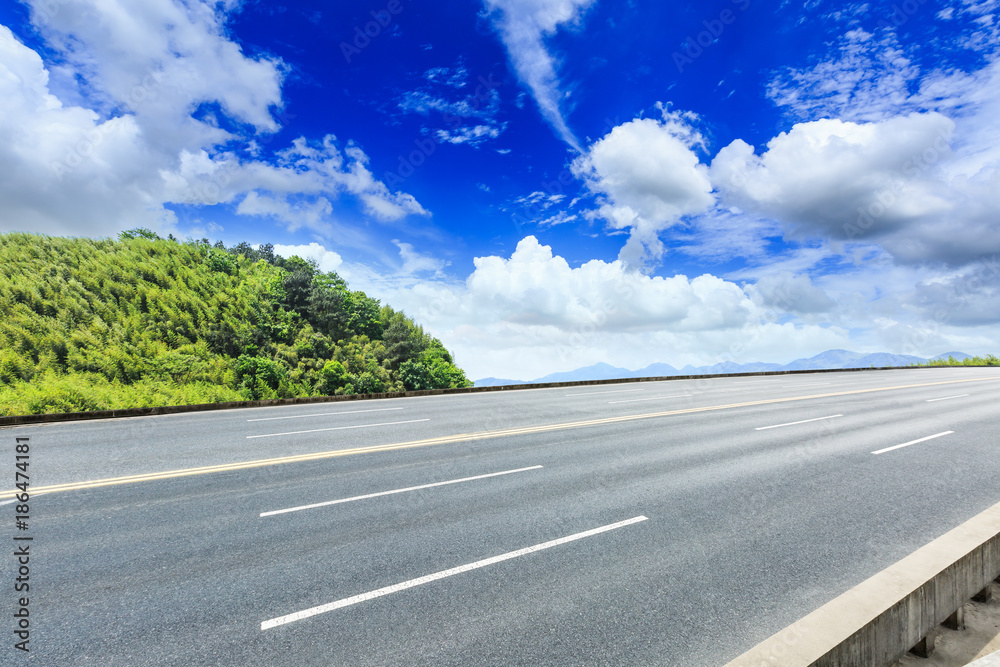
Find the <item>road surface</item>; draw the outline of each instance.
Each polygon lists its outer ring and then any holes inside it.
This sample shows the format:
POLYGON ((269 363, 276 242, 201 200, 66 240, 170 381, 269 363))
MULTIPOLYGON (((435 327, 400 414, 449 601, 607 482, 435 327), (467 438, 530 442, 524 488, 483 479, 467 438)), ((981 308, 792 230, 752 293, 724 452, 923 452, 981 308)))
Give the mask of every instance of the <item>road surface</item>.
MULTIPOLYGON (((31 515, 30 654, 13 650, 13 620, 8 612, 0 663, 47 665, 722 665, 785 626, 1000 500, 1000 369, 934 368, 600 385, 233 410, 0 429, 0 469, 13 489, 15 437, 30 438, 31 515)), ((0 557, 4 609, 14 609, 15 558, 0 557)), ((0 500, 9 545, 14 534, 15 506, 7 492, 0 500)))

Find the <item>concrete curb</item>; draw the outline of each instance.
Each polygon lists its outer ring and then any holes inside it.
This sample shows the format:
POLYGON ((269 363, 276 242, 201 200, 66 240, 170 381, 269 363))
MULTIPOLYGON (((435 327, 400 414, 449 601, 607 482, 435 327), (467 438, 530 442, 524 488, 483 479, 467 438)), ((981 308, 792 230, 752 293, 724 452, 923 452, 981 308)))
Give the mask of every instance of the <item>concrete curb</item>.
MULTIPOLYGON (((943 367, 879 367, 877 368, 827 369, 676 376, 637 378, 623 378, 603 380, 509 385, 396 392, 386 393, 280 399, 139 408, 35 415, 0 416, 0 427, 85 420, 135 417, 245 408, 394 398, 503 391, 629 383, 721 378, 810 374, 816 373, 930 369, 943 367)), ((968 368, 976 368, 984 366, 968 366, 968 368)))
POLYGON ((970 663, 967 667, 1000 667, 1000 651, 996 651, 996 652, 970 663))
POLYGON ((838 597, 771 637, 730 663, 725 667, 756 667, 778 665, 785 667, 888 667, 898 660, 935 628, 1000 575, 1000 504, 997 504, 838 597))

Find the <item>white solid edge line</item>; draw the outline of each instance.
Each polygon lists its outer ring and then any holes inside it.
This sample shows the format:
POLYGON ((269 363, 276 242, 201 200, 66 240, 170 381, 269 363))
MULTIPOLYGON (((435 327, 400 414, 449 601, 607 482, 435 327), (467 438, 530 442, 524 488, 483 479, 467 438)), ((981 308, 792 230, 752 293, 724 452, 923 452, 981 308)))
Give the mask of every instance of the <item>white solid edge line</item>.
POLYGON ((926 400, 925 402, 933 402, 953 399, 962 397, 966 397, 971 394, 962 394, 964 395, 959 395, 939 398, 926 400))
POLYGON ((615 401, 610 401, 607 403, 612 404, 634 402, 657 400, 664 399, 682 397, 690 397, 690 394, 684 394, 680 395, 674 395, 651 397, 644 398, 638 399, 630 399, 615 401))
POLYGON ((5 505, 17 502, 17 498, 13 499, 12 499, 4 501, 0 501, 0 505, 5 505))
POLYGON ((568 394, 564 394, 564 396, 571 397, 576 396, 593 395, 615 393, 623 393, 641 391, 645 390, 642 388, 635 388, 637 389, 615 390, 608 391, 588 392, 581 392, 568 394))
POLYGON ((876 455, 909 446, 954 433, 954 431, 946 431, 941 433, 940 433, 915 440, 905 443, 897 445, 871 452, 871 454, 876 455))
POLYGON ((427 419, 418 419, 416 420, 410 420, 393 422, 346 426, 307 430, 301 431, 257 435, 245 436, 248 439, 271 437, 300 434, 350 429, 413 423, 430 421, 427 419))
POLYGON ((793 422, 781 424, 762 427, 756 427, 755 430, 765 430, 787 426, 802 424, 839 417, 843 417, 842 413, 835 415, 817 418, 793 422))
POLYGON ((260 513, 260 517, 269 516, 339 504, 383 496, 430 488, 489 478, 543 468, 542 464, 534 466, 451 480, 403 488, 317 503, 285 509, 271 511, 260 513))
POLYGON ((393 408, 386 408, 365 410, 347 411, 340 412, 318 413, 302 415, 295 415, 276 417, 251 419, 245 420, 248 422, 253 422, 277 420, 323 416, 327 416, 345 414, 354 414, 374 412, 398 410, 404 409, 398 406, 393 408))
POLYGON ((417 578, 290 614, 263 621, 260 630, 265 630, 327 612, 377 598, 445 578, 536 552, 647 520, 646 516, 638 516, 633 518, 575 534, 554 540, 434 573, 417 578))

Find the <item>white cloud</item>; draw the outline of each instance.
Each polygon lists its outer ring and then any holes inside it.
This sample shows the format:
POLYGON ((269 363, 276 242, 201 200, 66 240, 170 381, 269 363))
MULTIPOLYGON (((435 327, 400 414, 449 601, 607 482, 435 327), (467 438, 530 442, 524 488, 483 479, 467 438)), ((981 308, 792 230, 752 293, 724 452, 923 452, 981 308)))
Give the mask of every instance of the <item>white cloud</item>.
POLYGON ((894 33, 885 31, 878 36, 855 28, 844 35, 836 58, 822 62, 812 67, 799 69, 789 68, 779 73, 767 88, 768 96, 780 107, 799 118, 812 119, 832 116, 843 120, 862 121, 880 120, 902 112, 918 110, 909 100, 911 93, 910 88, 919 77, 920 71, 896 40, 894 33))
POLYGON ((430 83, 404 94, 397 103, 398 109, 405 113, 417 114, 435 120, 434 126, 424 129, 441 142, 455 144, 464 144, 477 147, 489 140, 496 139, 507 128, 507 123, 499 121, 497 117, 500 112, 499 82, 494 81, 492 76, 480 76, 470 86, 466 81, 469 74, 462 64, 452 69, 441 67, 427 70, 422 77, 430 83))
POLYGON ((369 157, 350 141, 342 152, 338 147, 334 135, 326 135, 321 142, 311 142, 302 137, 295 139, 290 146, 275 153, 273 164, 260 161, 242 161, 235 153, 223 153, 213 159, 205 150, 196 154, 182 153, 178 170, 163 173, 171 201, 211 204, 234 201, 242 194, 260 191, 259 196, 250 197, 251 203, 238 209, 241 214, 275 216, 296 229, 304 224, 318 230, 320 218, 330 215, 332 209, 324 196, 336 197, 339 193, 347 193, 357 198, 364 205, 366 212, 380 220, 395 221, 407 215, 429 215, 410 194, 392 193, 384 183, 376 179, 368 167, 369 157), (281 200, 281 204, 263 208, 257 204, 260 199, 281 200), (295 211, 323 212, 323 216, 300 216, 295 211), (313 196, 312 200, 303 202, 301 196, 313 196))
POLYGON ((703 144, 703 138, 689 126, 689 116, 664 111, 664 120, 636 119, 615 127, 609 134, 593 144, 573 164, 574 173, 585 180, 589 188, 600 196, 601 207, 591 215, 604 219, 612 229, 628 230, 631 236, 618 257, 630 266, 637 267, 661 256, 665 251, 658 233, 679 221, 683 216, 703 212, 714 203, 707 167, 701 163, 693 148, 703 144))
POLYGON ((789 272, 783 272, 762 277, 750 290, 754 300, 767 308, 774 308, 784 312, 802 315, 828 312, 837 304, 820 288, 813 285, 808 275, 796 275, 789 272))
POLYGON ((749 302, 739 287, 707 275, 690 280, 682 275, 671 278, 650 277, 630 271, 620 262, 590 261, 575 269, 571 268, 563 258, 553 255, 550 247, 540 245, 533 236, 521 240, 511 258, 483 257, 475 259, 475 270, 466 281, 471 300, 480 309, 487 309, 503 320, 523 324, 542 324, 556 326, 565 330, 592 324, 601 330, 620 330, 668 327, 674 330, 690 331, 743 326, 748 315, 749 302))
POLYGON ((0 228, 61 234, 100 233, 111 219, 129 218, 132 226, 142 225, 157 228, 169 225, 173 218, 147 193, 155 188, 157 179, 141 128, 133 116, 122 116, 101 121, 96 112, 79 107, 65 106, 49 90, 49 76, 39 56, 19 42, 7 27, 0 26, 0 95, 4 100, 4 111, 0 116, 0 160, 5 166, 5 176, 0 181, 0 198, 5 204, 0 210, 0 228))
POLYGON ((285 198, 278 198, 253 191, 246 195, 237 207, 236 212, 240 215, 267 217, 280 220, 286 224, 288 231, 296 231, 302 226, 321 232, 329 230, 325 221, 333 210, 329 201, 322 197, 314 201, 294 203, 285 198))
MULTIPOLYGON (((768 94, 792 115, 807 119, 771 140, 760 154, 740 139, 721 150, 712 162, 711 176, 725 203, 781 222, 790 236, 879 244, 898 262, 906 264, 962 266, 1000 250, 994 212, 1000 204, 1000 131, 995 120, 1000 111, 1000 56, 985 50, 986 65, 971 72, 949 69, 923 71, 890 31, 881 31, 878 36, 855 29, 845 34, 833 58, 806 69, 785 71, 773 81, 768 94)), ((978 31, 975 44, 992 39, 984 7, 967 5, 961 13, 974 15, 978 31)), ((975 45, 950 45, 946 48, 961 49, 975 45)))
POLYGON ((234 203, 248 193, 256 193, 242 211, 280 218, 290 225, 329 229, 319 218, 330 215, 330 205, 340 194, 358 198, 368 213, 381 221, 428 214, 411 195, 391 192, 368 168, 368 157, 349 141, 341 153, 331 135, 316 143, 300 138, 289 147, 267 156, 261 155, 261 136, 280 128, 271 111, 280 109, 284 64, 274 58, 245 56, 237 43, 228 37, 225 22, 235 3, 118 0, 113 2, 84 1, 55 4, 32 3, 34 22, 58 55, 59 65, 48 69, 38 54, 21 43, 8 28, 0 26, 0 91, 5 107, 0 119, 0 157, 10 175, 0 183, 0 229, 100 236, 138 225, 175 232, 176 218, 167 205, 234 203), (219 114, 236 123, 236 131, 220 129, 219 114))
POLYGON ((962 157, 951 155, 955 122, 933 111, 862 124, 832 120, 801 123, 771 140, 762 154, 756 155, 752 147, 739 140, 722 149, 711 163, 712 178, 724 195, 723 202, 784 222, 792 234, 841 241, 851 240, 881 244, 898 262, 964 264, 986 253, 1000 252, 1000 240, 995 233, 995 219, 989 214, 1000 202, 996 189, 998 164, 994 162, 970 178, 952 172, 962 157))
POLYGON ((217 102, 228 116, 266 132, 279 129, 269 110, 282 107, 281 88, 284 66, 278 58, 248 58, 237 43, 227 38, 225 21, 234 3, 177 2, 173 0, 129 0, 61 2, 50 12, 48 2, 32 0, 32 18, 48 41, 59 49, 76 71, 85 75, 87 86, 111 105, 124 105, 132 112, 142 116, 147 127, 169 137, 169 144, 203 145, 211 136, 220 141, 226 133, 190 118, 191 103, 217 102))
POLYGON ((772 260, 770 243, 782 235, 781 225, 773 220, 751 215, 736 207, 728 209, 715 209, 705 214, 692 217, 688 226, 681 230, 674 230, 671 234, 671 247, 705 264, 729 262, 735 259, 747 259, 755 261, 772 260))
MULTIPOLYGON (((602 361, 634 370, 661 361, 675 366, 760 361, 783 363, 830 349, 844 348, 862 352, 885 351, 930 356, 952 349, 976 353, 990 352, 1000 329, 986 318, 976 319, 975 305, 1000 294, 1000 264, 986 262, 972 272, 956 272, 950 280, 921 285, 922 270, 883 262, 842 266, 838 272, 811 279, 806 271, 829 254, 817 249, 770 267, 765 266, 743 273, 753 281, 744 286, 713 275, 653 277, 630 271, 620 262, 589 261, 575 269, 532 236, 523 239, 509 257, 493 256, 475 258, 475 269, 463 280, 443 274, 444 262, 417 252, 411 245, 396 241, 404 266, 395 270, 377 270, 337 259, 336 270, 355 288, 400 309, 445 343, 471 378, 498 377, 529 379, 602 361), (942 315, 941 304, 960 302, 964 308, 942 315)), ((320 262, 326 251, 317 244, 292 248, 278 247, 275 252, 316 258, 320 262)))
POLYGON ((449 262, 427 255, 422 254, 415 250, 412 244, 393 239, 393 243, 398 247, 402 264, 397 273, 401 276, 412 276, 417 273, 430 272, 439 275, 442 270, 449 264, 449 262))
POLYGON ((327 249, 319 243, 313 242, 307 245, 286 245, 276 244, 273 249, 276 255, 287 258, 297 256, 303 259, 311 259, 315 260, 320 271, 325 273, 338 271, 343 266, 343 258, 337 253, 327 249))
POLYGON ((570 146, 579 150, 579 142, 566 123, 562 107, 564 97, 561 93, 556 61, 547 49, 544 42, 545 38, 554 35, 559 27, 577 21, 594 0, 486 0, 486 5, 494 14, 494 23, 506 47, 512 64, 520 79, 530 90, 543 116, 570 146))
POLYGON ((768 142, 766 151, 757 156, 751 146, 738 139, 720 151, 711 163, 712 177, 718 188, 727 195, 726 202, 797 225, 808 234, 845 239, 845 225, 858 224, 858 216, 875 214, 878 223, 862 220, 859 233, 882 237, 906 227, 918 217, 943 213, 947 206, 941 187, 936 187, 929 173, 950 150, 949 141, 954 123, 940 114, 930 113, 905 116, 884 121, 862 124, 837 120, 821 120, 798 124, 768 142), (935 151, 936 160, 923 161, 924 151, 935 151))
POLYGON ((454 144, 465 144, 477 146, 488 139, 496 139, 506 127, 505 123, 497 126, 485 125, 479 125, 463 127, 449 131, 444 129, 437 130, 436 135, 439 141, 454 144))
POLYGON ((424 72, 424 78, 428 81, 443 84, 453 88, 460 89, 467 86, 467 80, 469 72, 461 61, 454 68, 442 67, 432 68, 424 72))
MULTIPOLYGON (((752 324, 758 309, 739 286, 710 275, 697 276, 651 277, 627 270, 621 262, 590 261, 575 269, 532 236, 523 239, 509 258, 495 256, 475 258, 475 269, 462 283, 444 278, 418 282, 369 282, 360 275, 357 284, 412 316, 448 345, 473 378, 491 375, 520 378, 531 378, 603 359, 617 363, 644 365, 657 361, 682 361, 676 349, 662 346, 667 339, 686 348, 685 356, 690 359, 700 337, 717 335, 721 351, 752 324)), ((708 361, 710 354, 703 350, 700 358, 708 361)))

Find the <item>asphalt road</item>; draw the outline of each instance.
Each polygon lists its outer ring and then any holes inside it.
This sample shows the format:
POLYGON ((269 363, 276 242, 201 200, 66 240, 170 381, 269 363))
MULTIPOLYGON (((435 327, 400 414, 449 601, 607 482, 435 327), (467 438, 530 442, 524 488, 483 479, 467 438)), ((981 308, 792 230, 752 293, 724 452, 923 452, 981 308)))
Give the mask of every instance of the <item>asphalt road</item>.
MULTIPOLYGON (((610 385, 249 409, 0 429, 0 474, 13 481, 15 437, 30 437, 31 487, 71 486, 31 498, 31 653, 14 651, 12 614, 3 613, 0 663, 48 665, 722 665, 780 629, 1000 500, 1000 369, 939 368, 610 385), (128 477, 167 471, 171 474, 142 482, 128 477), (218 465, 203 475, 190 469, 218 465)), ((15 557, 0 556, 2 609, 14 609, 15 557)), ((12 544, 15 504, 0 499, 6 542, 12 544)))

